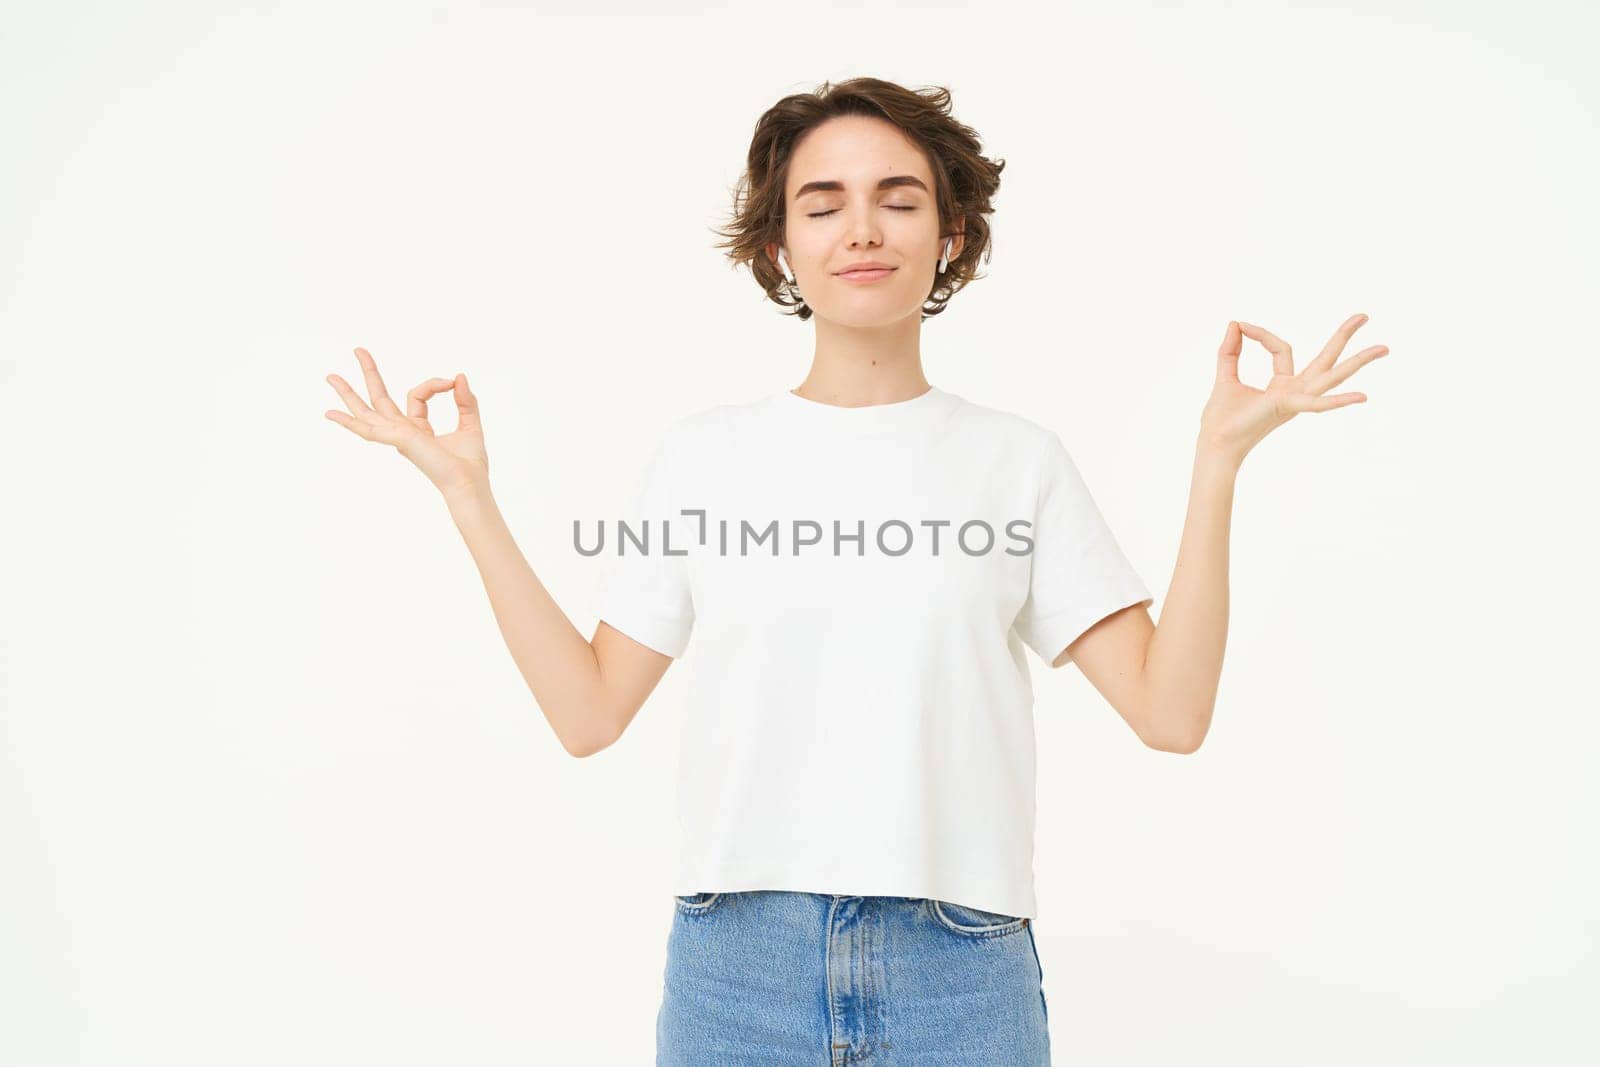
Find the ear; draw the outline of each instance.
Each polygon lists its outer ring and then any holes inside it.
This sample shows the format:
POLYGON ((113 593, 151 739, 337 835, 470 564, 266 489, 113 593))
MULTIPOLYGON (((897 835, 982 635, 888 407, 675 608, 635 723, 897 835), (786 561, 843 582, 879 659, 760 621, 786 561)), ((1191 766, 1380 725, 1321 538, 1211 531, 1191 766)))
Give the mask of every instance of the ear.
POLYGON ((952 244, 950 260, 953 261, 960 256, 964 247, 965 239, 964 216, 956 216, 952 227, 956 235, 952 244))

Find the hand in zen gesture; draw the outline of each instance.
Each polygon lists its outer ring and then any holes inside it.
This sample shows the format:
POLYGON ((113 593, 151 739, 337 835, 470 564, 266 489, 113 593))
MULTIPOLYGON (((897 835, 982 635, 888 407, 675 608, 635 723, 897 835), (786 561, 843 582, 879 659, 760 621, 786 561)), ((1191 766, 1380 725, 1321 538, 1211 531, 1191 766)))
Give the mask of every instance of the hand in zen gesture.
POLYGON ((1321 412, 1367 400, 1365 394, 1356 391, 1323 396, 1328 389, 1344 381, 1365 364, 1390 352, 1386 345, 1373 345, 1334 365, 1353 333, 1368 320, 1363 313, 1344 322, 1316 357, 1297 375, 1294 370, 1291 346, 1268 331, 1246 323, 1230 322, 1219 350, 1215 387, 1201 415, 1201 439, 1236 466, 1265 435, 1303 411, 1321 412), (1243 335, 1258 341, 1273 354, 1273 375, 1264 390, 1242 384, 1237 374, 1243 335))
POLYGON ((488 464, 476 398, 469 389, 464 372, 451 379, 429 378, 407 393, 407 410, 402 412, 388 394, 371 355, 364 348, 354 349, 365 379, 371 406, 336 373, 326 378, 343 400, 350 414, 329 409, 324 415, 365 439, 391 445, 416 466, 446 497, 463 490, 487 488, 488 464), (427 398, 452 389, 458 413, 458 427, 452 432, 438 436, 428 420, 427 398))

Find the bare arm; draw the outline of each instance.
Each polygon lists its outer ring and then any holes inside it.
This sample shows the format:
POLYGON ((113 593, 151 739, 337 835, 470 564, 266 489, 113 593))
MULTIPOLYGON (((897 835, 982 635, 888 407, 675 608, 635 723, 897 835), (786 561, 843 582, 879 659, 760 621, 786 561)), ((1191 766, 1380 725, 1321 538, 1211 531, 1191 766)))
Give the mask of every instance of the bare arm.
POLYGON ((1227 633, 1229 603, 1228 574, 1229 538, 1236 467, 1202 449, 1197 450, 1187 516, 1174 572, 1157 626, 1152 623, 1147 609, 1124 609, 1095 625, 1066 649, 1085 675, 1151 749, 1186 754, 1197 750, 1209 728, 1220 678, 1227 633))
POLYGON ((470 488, 446 496, 450 513, 476 564, 505 643, 541 711, 569 754, 582 757, 603 749, 617 740, 674 660, 639 643, 601 621, 591 642, 582 636, 548 592, 519 549, 490 493, 470 488))
POLYGON ((1148 746, 1166 751, 1190 754, 1200 746, 1210 728, 1224 656, 1229 614, 1228 570, 1231 517, 1237 474, 1248 452, 1271 431, 1303 411, 1321 412, 1366 401, 1362 392, 1321 395, 1367 363, 1388 353, 1387 346, 1372 346, 1335 365, 1349 339, 1367 318, 1359 315, 1349 318, 1301 373, 1294 373, 1291 347, 1271 333, 1249 324, 1230 323, 1218 353, 1217 377, 1197 441, 1188 511, 1172 582, 1157 626, 1145 611, 1123 610, 1098 623, 1065 650, 1148 746), (1257 340, 1273 354, 1274 373, 1265 391, 1242 385, 1236 373, 1244 334, 1257 340))
POLYGON ((503 638, 533 696, 564 748, 575 757, 601 751, 617 739, 673 661, 601 622, 592 641, 582 637, 544 587, 516 544, 489 490, 487 457, 476 398, 463 375, 425 380, 407 393, 407 409, 403 413, 388 395, 371 354, 359 347, 355 350, 371 399, 370 405, 337 374, 326 377, 347 406, 348 414, 330 409, 324 415, 364 439, 393 446, 440 490, 478 568, 503 638), (458 408, 458 427, 449 434, 436 434, 428 419, 426 399, 449 389, 458 408))

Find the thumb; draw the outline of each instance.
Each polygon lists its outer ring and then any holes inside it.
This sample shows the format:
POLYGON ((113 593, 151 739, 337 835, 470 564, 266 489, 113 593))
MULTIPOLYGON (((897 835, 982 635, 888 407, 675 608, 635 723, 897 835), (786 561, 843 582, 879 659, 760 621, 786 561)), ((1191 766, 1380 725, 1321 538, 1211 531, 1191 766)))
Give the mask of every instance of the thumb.
POLYGON ((458 410, 458 429, 481 430, 477 398, 470 389, 464 372, 456 375, 454 382, 454 397, 458 410))
POLYGON ((1239 329, 1237 321, 1230 321, 1218 351, 1217 373, 1216 382, 1238 382, 1238 367, 1242 346, 1242 334, 1239 329))

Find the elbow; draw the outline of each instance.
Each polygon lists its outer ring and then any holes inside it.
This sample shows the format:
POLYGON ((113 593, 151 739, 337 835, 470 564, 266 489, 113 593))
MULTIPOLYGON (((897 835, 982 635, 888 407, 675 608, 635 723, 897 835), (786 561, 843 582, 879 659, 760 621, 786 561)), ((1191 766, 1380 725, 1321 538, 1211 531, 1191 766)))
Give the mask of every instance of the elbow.
POLYGON ((1139 736, 1146 746, 1157 751, 1185 755, 1192 754, 1200 748, 1206 735, 1206 730, 1193 730, 1182 732, 1147 730, 1139 736))
POLYGON ((566 752, 575 758, 587 758, 611 746, 620 735, 605 726, 607 719, 603 716, 588 715, 578 719, 587 728, 568 731, 558 736, 566 752))
POLYGON ((1213 708, 1186 710, 1179 714, 1171 714, 1176 709, 1166 708, 1167 714, 1156 714, 1154 706, 1147 703, 1141 706, 1141 712, 1136 720, 1144 727, 1138 734, 1147 747, 1158 751, 1185 755, 1192 754, 1200 748, 1209 730, 1213 708))
POLYGON ((563 746, 567 753, 575 758, 586 758, 606 749, 616 741, 614 737, 580 736, 561 739, 563 746))
POLYGON ((1203 737, 1183 741, 1179 744, 1169 746, 1164 750, 1171 753, 1187 755, 1195 753, 1201 746, 1203 742, 1203 737))
POLYGON ((1203 734, 1178 738, 1157 738, 1147 737, 1143 739, 1147 746, 1155 750, 1169 753, 1186 755, 1195 753, 1202 745, 1204 738, 1203 734))

